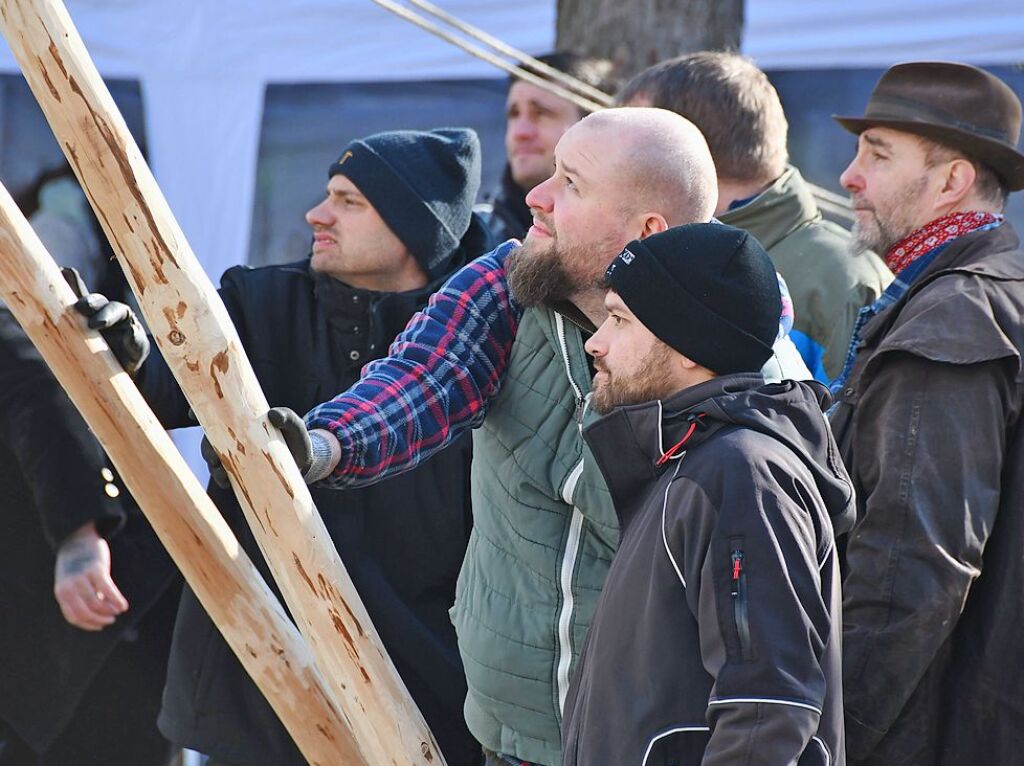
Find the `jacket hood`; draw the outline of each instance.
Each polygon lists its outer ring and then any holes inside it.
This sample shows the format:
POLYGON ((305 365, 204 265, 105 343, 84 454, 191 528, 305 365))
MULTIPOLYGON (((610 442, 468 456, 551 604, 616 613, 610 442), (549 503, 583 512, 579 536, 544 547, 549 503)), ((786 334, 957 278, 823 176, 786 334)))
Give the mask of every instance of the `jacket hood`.
POLYGON ((659 476, 677 455, 689 450, 695 450, 724 428, 741 426, 767 435, 797 455, 810 471, 832 519, 835 534, 841 534, 851 529, 855 516, 854 490, 823 411, 832 403, 828 390, 818 382, 785 380, 779 383, 765 384, 760 374, 738 374, 719 377, 684 390, 664 400, 619 408, 586 429, 585 436, 600 465, 618 507, 659 476))

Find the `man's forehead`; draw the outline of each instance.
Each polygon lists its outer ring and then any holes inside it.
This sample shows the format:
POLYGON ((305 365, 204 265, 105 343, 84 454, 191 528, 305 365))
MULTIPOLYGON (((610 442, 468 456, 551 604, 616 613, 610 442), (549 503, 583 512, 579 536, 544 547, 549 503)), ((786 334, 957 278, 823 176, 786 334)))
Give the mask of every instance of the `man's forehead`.
POLYGON ((328 190, 335 193, 357 194, 361 196, 361 193, 353 182, 346 176, 339 173, 330 178, 328 184, 328 190))
POLYGON ((564 164, 570 165, 578 172, 593 172, 608 165, 617 155, 618 142, 615 141, 610 131, 600 128, 596 128, 584 122, 578 122, 569 128, 560 139, 555 148, 556 159, 564 164))
POLYGON ((606 310, 622 314, 627 314, 631 315, 632 313, 623 301, 621 297, 614 289, 609 289, 605 297, 604 303, 606 310))
POLYGON ((533 102, 556 111, 569 110, 576 110, 576 106, 571 102, 530 83, 523 81, 517 81, 510 87, 507 97, 507 104, 533 102))
POLYGON ((919 143, 918 137, 913 134, 882 126, 872 126, 861 132, 859 138, 860 142, 873 146, 889 149, 900 147, 906 145, 919 143))

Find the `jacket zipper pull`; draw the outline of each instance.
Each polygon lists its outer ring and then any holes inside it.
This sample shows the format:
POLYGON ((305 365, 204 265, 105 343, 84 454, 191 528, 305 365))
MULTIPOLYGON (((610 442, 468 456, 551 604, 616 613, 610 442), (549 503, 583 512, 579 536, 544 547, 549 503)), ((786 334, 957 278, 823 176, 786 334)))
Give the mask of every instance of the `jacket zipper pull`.
POLYGON ((736 550, 731 553, 732 568, 731 589, 731 597, 736 598, 739 594, 739 586, 743 565, 743 555, 742 551, 736 550))

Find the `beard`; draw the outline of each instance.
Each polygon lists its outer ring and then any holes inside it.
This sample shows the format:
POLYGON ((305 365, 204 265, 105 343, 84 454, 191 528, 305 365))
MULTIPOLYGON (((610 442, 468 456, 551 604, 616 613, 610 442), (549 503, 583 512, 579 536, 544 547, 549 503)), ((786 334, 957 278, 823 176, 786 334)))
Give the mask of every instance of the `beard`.
POLYGON ((509 287, 513 298, 523 307, 544 306, 550 307, 566 300, 578 290, 576 284, 558 253, 558 242, 554 239, 545 246, 540 246, 528 239, 523 245, 508 256, 506 265, 509 287))
MULTIPOLYGON (((870 213, 870 217, 858 217, 853 225, 851 246, 853 253, 857 255, 872 251, 882 257, 892 247, 914 232, 920 226, 916 221, 914 206, 926 188, 927 178, 921 177, 909 181, 873 206, 865 209, 870 213)), ((857 207, 857 199, 853 203, 857 207)))
POLYGON ((666 374, 673 350, 664 343, 659 341, 647 356, 643 358, 634 370, 614 375, 601 362, 595 362, 595 367, 605 374, 600 383, 595 375, 591 405, 597 413, 605 415, 617 407, 657 400, 676 391, 666 391, 666 374))
POLYGON ((570 300, 575 295, 604 287, 603 276, 606 268, 622 248, 622 244, 606 241, 572 244, 561 242, 551 222, 537 215, 551 235, 550 240, 533 240, 528 237, 522 246, 509 255, 506 261, 507 275, 512 296, 523 307, 545 306, 550 308, 570 300))

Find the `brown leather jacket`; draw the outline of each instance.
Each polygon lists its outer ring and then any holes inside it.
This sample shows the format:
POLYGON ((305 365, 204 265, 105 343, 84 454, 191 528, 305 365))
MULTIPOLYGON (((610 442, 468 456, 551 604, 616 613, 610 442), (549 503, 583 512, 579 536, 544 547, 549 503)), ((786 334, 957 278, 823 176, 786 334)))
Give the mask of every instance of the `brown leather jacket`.
POLYGON ((855 365, 830 420, 858 494, 858 521, 846 541, 844 564, 844 689, 849 763, 923 766, 976 763, 1019 764, 1024 752, 1024 507, 1024 442, 1018 426, 1024 395, 1021 361, 1024 344, 1024 255, 1011 225, 1005 223, 992 230, 975 232, 952 242, 924 271, 901 300, 865 324, 855 365))

